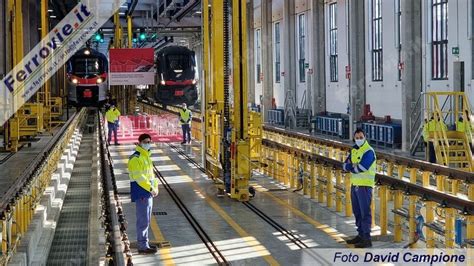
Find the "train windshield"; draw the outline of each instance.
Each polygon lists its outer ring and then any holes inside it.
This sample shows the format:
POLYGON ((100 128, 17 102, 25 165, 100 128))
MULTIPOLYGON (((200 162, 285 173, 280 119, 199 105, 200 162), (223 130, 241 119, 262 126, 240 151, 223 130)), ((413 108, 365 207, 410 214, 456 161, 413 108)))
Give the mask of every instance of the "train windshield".
POLYGON ((192 59, 189 55, 185 54, 181 55, 177 54, 166 55, 166 61, 168 67, 168 72, 169 78, 174 79, 179 79, 184 78, 183 75, 186 75, 187 72, 189 72, 191 65, 192 59))
POLYGON ((96 75, 100 74, 104 72, 101 65, 100 59, 96 58, 76 58, 74 61, 73 65, 74 73, 77 75, 83 75, 87 76, 92 75, 96 75))

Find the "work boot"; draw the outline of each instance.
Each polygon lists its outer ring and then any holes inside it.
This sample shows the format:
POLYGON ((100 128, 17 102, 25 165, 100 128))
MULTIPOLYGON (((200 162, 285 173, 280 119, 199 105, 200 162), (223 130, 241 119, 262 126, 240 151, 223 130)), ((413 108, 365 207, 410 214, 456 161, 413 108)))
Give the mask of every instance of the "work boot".
POLYGON ((155 254, 157 251, 157 249, 148 248, 143 250, 138 250, 138 253, 141 254, 155 254))
POLYGON ((114 144, 117 146, 121 145, 117 142, 114 144))
POLYGON ((182 145, 186 144, 186 141, 181 142, 181 146, 182 145))
POLYGON ((368 248, 372 247, 372 243, 370 239, 362 239, 359 243, 355 244, 354 248, 368 248))
POLYGON ((158 249, 159 248, 155 245, 150 244, 149 246, 151 250, 152 249, 153 249, 157 251, 158 249))
POLYGON ((349 244, 356 244, 362 241, 363 240, 359 235, 354 238, 349 240, 346 240, 346 243, 349 244))

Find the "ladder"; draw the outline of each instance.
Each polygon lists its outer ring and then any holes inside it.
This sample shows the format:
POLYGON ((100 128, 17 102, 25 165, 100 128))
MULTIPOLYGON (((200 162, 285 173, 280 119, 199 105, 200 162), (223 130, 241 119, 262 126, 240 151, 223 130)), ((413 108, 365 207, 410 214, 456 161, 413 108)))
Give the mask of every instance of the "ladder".
POLYGON ((474 167, 473 154, 471 150, 470 143, 472 143, 472 136, 470 131, 466 130, 462 132, 456 130, 456 123, 461 116, 465 122, 472 114, 466 95, 462 92, 430 92, 425 94, 425 109, 429 119, 433 116, 437 129, 429 133, 429 140, 433 142, 436 155, 436 160, 438 164, 467 171, 474 171, 474 167), (442 106, 439 102, 443 102, 442 106))

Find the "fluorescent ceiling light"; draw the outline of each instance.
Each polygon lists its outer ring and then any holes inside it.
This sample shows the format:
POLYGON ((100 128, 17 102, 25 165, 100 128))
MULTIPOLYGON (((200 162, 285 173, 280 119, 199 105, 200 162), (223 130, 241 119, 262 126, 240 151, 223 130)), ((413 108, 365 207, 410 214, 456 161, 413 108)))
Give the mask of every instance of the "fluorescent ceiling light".
POLYGON ((48 9, 48 12, 52 13, 54 11, 52 9, 48 9))
POLYGON ((120 12, 117 14, 121 15, 125 15, 125 12, 120 12))
POLYGON ((51 15, 50 18, 54 18, 52 19, 58 18, 54 15, 51 15))

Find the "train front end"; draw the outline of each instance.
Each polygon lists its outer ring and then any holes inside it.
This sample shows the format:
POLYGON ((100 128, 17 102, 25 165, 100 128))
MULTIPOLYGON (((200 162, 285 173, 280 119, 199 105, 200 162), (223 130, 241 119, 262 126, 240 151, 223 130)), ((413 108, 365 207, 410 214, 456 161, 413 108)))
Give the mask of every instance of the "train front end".
POLYGON ((107 60, 105 56, 91 49, 84 49, 75 54, 69 61, 67 66, 68 100, 70 105, 78 107, 90 107, 88 106, 100 107, 105 103, 108 89, 107 60))

